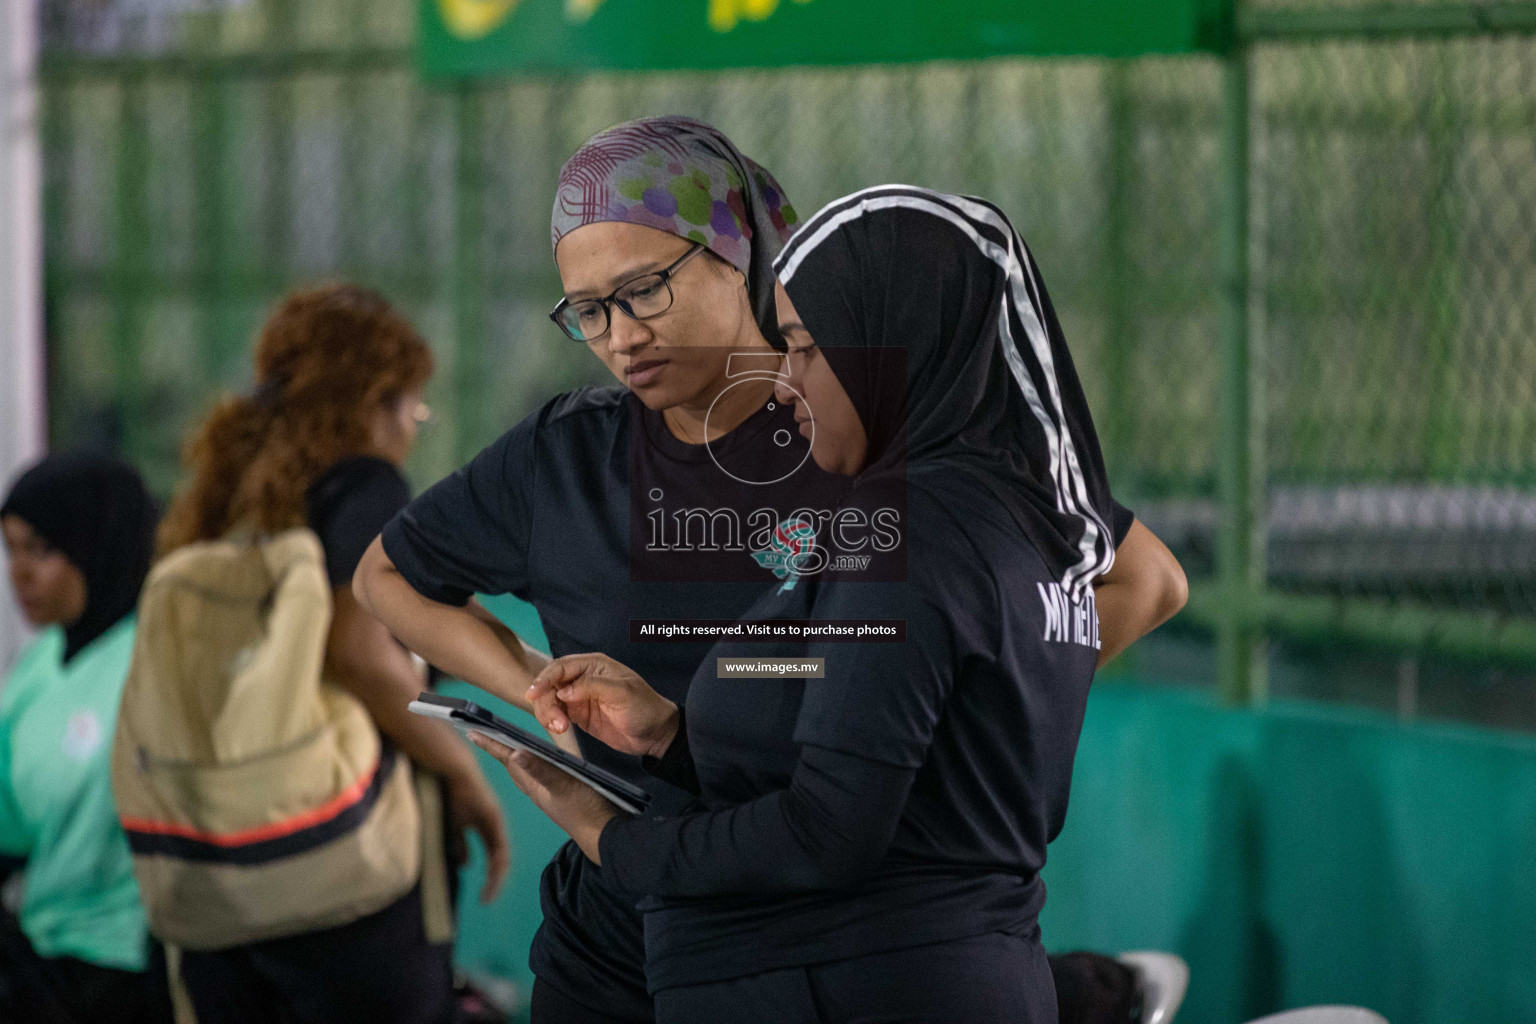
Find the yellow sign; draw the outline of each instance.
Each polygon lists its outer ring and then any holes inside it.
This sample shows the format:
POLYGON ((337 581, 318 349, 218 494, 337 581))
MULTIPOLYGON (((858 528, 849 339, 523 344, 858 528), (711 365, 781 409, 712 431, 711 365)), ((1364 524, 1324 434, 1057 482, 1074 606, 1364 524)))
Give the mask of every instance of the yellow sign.
POLYGON ((519 0, 437 0, 439 10, 445 25, 454 36, 462 40, 471 41, 481 39, 506 21, 517 4, 519 0))
MULTIPOLYGON (((709 0, 708 12, 707 16, 710 27, 718 32, 728 32, 734 29, 741 20, 761 22, 771 16, 778 7, 781 0, 709 0)), ((810 0, 796 0, 796 2, 805 3, 810 0)))
POLYGON ((605 0, 566 0, 565 7, 568 20, 576 22, 583 22, 589 19, 605 0))
POLYGON ((1093 55, 1119 58, 1149 54, 1228 53, 1233 43, 1233 0, 411 0, 422 14, 418 37, 423 72, 431 77, 471 77, 501 74, 582 73, 613 70, 708 70, 745 67, 821 66, 971 59, 1012 55, 1093 55))
MULTIPOLYGON (((444 23, 452 35, 461 40, 472 41, 483 38, 508 20, 520 0, 436 0, 444 23)), ((707 0, 707 22, 716 32, 730 32, 742 21, 762 22, 777 10, 781 0, 707 0)), ((587 22, 606 0, 565 0, 564 6, 568 22, 587 22)), ((794 0, 804 4, 810 0, 794 0)))

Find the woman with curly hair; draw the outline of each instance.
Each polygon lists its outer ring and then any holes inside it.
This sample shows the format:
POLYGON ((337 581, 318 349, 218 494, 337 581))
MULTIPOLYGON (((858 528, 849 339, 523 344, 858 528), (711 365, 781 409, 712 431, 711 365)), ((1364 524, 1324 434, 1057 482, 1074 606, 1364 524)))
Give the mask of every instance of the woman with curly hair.
MULTIPOLYGON (((261 330, 255 349, 255 392, 224 399, 191 435, 184 456, 192 480, 172 504, 159 533, 159 554, 242 530, 268 535, 306 525, 319 536, 333 593, 333 617, 325 654, 327 675, 362 701, 381 733, 416 765, 442 780, 453 824, 477 830, 487 847, 488 867, 484 899, 493 897, 510 860, 500 806, 469 750, 447 726, 408 714, 406 707, 421 689, 421 675, 408 652, 352 597, 351 576, 370 541, 411 496, 400 470, 428 413, 420 394, 433 369, 431 351, 413 327, 377 293, 354 285, 328 285, 294 293, 281 302, 261 330)), ((423 881, 396 903, 340 926, 218 950, 182 953, 180 973, 201 1024, 229 1021, 352 1021, 446 1024, 452 1016, 451 943, 430 941, 423 911, 423 881)))

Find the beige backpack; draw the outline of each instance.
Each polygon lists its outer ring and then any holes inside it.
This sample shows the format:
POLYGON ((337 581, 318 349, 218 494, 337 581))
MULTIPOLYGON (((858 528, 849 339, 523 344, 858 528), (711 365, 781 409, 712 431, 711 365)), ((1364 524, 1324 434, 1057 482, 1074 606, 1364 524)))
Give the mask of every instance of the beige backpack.
POLYGON ((421 821, 407 760, 383 743, 364 705, 322 674, 332 608, 320 542, 308 529, 294 529, 266 539, 230 539, 192 544, 173 552, 152 569, 141 597, 136 642, 118 721, 112 760, 114 791, 152 933, 167 943, 193 950, 211 950, 344 924, 391 904, 415 886, 421 867, 421 821))

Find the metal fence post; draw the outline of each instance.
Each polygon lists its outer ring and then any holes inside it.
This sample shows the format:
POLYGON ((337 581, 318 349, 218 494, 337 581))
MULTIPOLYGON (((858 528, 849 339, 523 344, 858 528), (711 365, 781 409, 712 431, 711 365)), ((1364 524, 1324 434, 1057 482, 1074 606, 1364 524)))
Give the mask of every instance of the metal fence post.
POLYGON ((1220 378, 1218 458, 1218 498, 1221 516, 1216 568, 1224 598, 1217 631, 1220 691, 1227 700, 1241 704, 1261 699, 1265 690, 1259 615, 1265 581, 1262 532, 1263 433, 1255 429, 1254 404, 1261 400, 1252 348, 1249 319, 1249 53, 1241 38, 1224 60, 1220 165, 1220 378))
POLYGON ((1126 59, 1110 60, 1104 72, 1110 136, 1105 231, 1105 372, 1109 401, 1103 405, 1103 448, 1113 484, 1118 491, 1135 496, 1141 481, 1128 478, 1137 463, 1131 457, 1135 401, 1132 364, 1136 341, 1135 313, 1140 279, 1131 252, 1131 224, 1134 218, 1132 189, 1135 170, 1135 103, 1131 80, 1131 65, 1126 59))
POLYGON ((483 258, 485 173, 483 163, 483 97, 480 85, 468 80, 454 85, 455 165, 455 244, 452 268, 452 292, 455 341, 455 373, 454 392, 456 431, 454 449, 457 462, 466 462, 488 439, 485 435, 484 395, 484 315, 483 258))
POLYGON ((112 390, 112 428, 119 431, 122 450, 129 460, 143 465, 148 455, 143 419, 142 326, 145 284, 150 278, 146 197, 149 162, 145 82, 141 74, 126 74, 118 81, 118 115, 114 172, 114 249, 110 273, 112 390))
POLYGON ((228 134, 224 79, 216 73, 199 82, 194 101, 198 144, 194 202, 199 239, 198 251, 201 264, 198 297, 204 323, 203 370, 207 384, 215 389, 227 385, 243 354, 244 342, 232 320, 229 292, 229 251, 227 221, 230 192, 224 166, 228 134))

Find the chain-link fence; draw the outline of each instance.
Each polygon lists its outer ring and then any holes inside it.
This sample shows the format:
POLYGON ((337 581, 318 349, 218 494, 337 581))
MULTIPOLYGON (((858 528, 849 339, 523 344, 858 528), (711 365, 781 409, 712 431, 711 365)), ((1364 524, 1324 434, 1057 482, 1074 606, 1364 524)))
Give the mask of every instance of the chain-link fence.
MULTIPOLYGON (((379 287, 417 319, 441 357, 432 397, 442 420, 412 467, 419 483, 438 477, 550 394, 604 372, 543 318, 560 293, 548 246, 548 213, 559 164, 592 131, 642 113, 687 113, 715 123, 779 176, 802 213, 859 186, 899 180, 989 196, 1011 214, 1036 253, 1060 311, 1097 417, 1116 489, 1180 553, 1197 584, 1215 577, 1222 511, 1222 282, 1224 82, 1223 58, 1012 60, 920 67, 623 75, 431 84, 414 72, 411 0, 47 1, 44 5, 44 122, 52 429, 55 444, 121 443, 163 494, 175 484, 178 438, 216 390, 249 385, 248 341, 265 308, 288 287, 319 278, 349 277, 379 287)), ((1536 20, 1455 36, 1457 8, 1421 7, 1445 22, 1340 32, 1308 19, 1355 6, 1333 3, 1313 8, 1263 8, 1244 55, 1249 393, 1255 439, 1248 453, 1264 525, 1251 540, 1268 555, 1260 625, 1306 639, 1371 638, 1386 649, 1520 652, 1536 607, 1536 57, 1536 20)), ((1217 622, 1227 591, 1208 587, 1191 620, 1217 622)))

